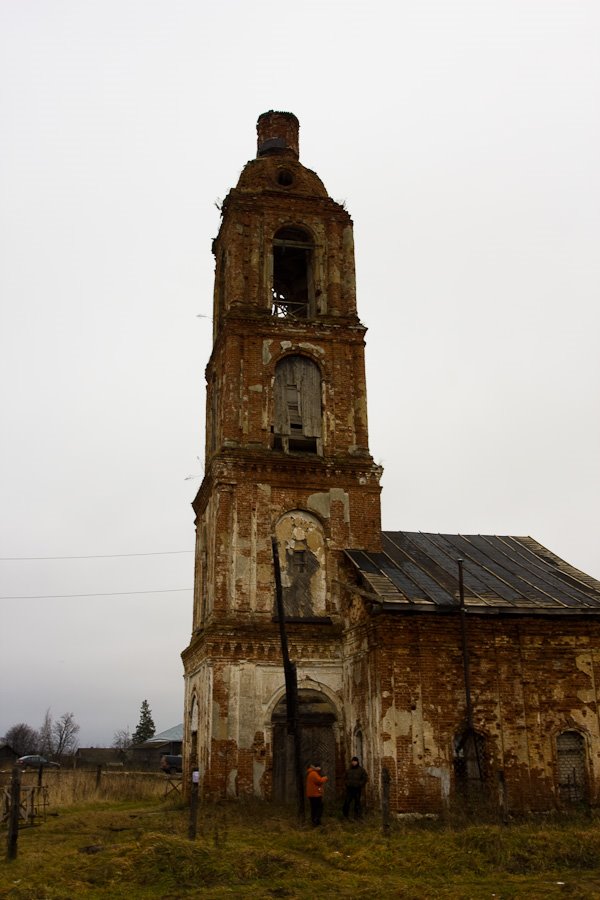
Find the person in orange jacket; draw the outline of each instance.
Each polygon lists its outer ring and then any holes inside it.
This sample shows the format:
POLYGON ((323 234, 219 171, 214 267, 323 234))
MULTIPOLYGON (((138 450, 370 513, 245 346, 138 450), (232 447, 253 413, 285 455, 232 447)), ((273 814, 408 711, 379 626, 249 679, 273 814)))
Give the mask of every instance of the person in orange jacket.
POLYGON ((320 825, 323 811, 323 786, 328 780, 328 776, 321 776, 321 767, 317 764, 308 765, 306 783, 306 795, 309 801, 311 813, 311 819, 312 825, 316 827, 320 825))

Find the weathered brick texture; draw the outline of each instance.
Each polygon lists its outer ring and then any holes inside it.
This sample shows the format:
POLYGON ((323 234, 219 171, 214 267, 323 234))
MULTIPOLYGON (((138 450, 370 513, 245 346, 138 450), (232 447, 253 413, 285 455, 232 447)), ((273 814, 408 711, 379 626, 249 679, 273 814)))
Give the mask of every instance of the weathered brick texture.
MULTIPOLYGON (((438 812, 454 799, 472 765, 461 739, 466 725, 464 666, 458 615, 378 615, 343 551, 351 547, 373 552, 381 550, 380 470, 369 453, 364 355, 365 328, 357 317, 352 222, 346 210, 329 198, 320 178, 298 161, 298 122, 292 114, 271 112, 258 119, 258 158, 249 162, 223 203, 221 228, 215 241, 214 346, 207 368, 206 473, 195 502, 197 533, 192 641, 183 653, 186 683, 185 768, 199 767, 204 795, 270 797, 283 789, 274 780, 275 710, 285 693, 278 625, 274 620, 274 583, 271 538, 276 535, 289 607, 297 612, 288 626, 291 657, 297 662, 299 685, 314 732, 313 756, 332 737, 335 747, 332 778, 338 784, 351 754, 359 752, 370 775, 368 799, 377 802, 382 768, 391 771, 391 807, 398 812, 438 812), (282 373, 297 372, 294 383, 282 382, 282 373)), ((570 769, 585 780, 585 797, 596 803, 600 773, 600 732, 596 688, 600 674, 600 626, 594 618, 489 617, 467 616, 473 714, 487 799, 515 809, 547 809, 562 801, 570 769), (562 743, 560 764, 556 742, 563 732, 571 733, 562 743)))

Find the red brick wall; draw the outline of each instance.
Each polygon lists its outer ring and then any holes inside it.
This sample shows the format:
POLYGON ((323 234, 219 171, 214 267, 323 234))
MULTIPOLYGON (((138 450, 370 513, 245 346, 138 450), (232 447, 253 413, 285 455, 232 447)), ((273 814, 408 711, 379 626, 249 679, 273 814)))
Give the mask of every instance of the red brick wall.
MULTIPOLYGON (((600 655, 600 624, 582 619, 520 618, 468 616, 468 637, 474 726, 486 739, 485 766, 490 799, 498 801, 500 776, 504 777, 509 807, 516 809, 548 809, 557 804, 556 739, 561 730, 576 730, 584 735, 587 750, 588 794, 592 803, 597 801, 600 770, 600 731, 596 688, 600 655)), ((387 764, 392 774, 392 798, 397 811, 439 811, 443 806, 442 780, 448 779, 451 797, 456 786, 453 768, 453 741, 466 725, 466 706, 459 617, 436 614, 416 616, 381 616, 353 625, 346 635, 345 690, 349 700, 349 729, 354 719, 368 724, 369 760, 377 780, 381 767, 387 764)))

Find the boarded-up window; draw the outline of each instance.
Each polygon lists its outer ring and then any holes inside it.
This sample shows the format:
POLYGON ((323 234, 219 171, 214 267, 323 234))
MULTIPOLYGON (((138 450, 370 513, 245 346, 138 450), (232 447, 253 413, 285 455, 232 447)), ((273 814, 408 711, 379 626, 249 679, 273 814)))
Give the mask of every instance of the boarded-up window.
POLYGON ((560 734, 557 739, 557 753, 559 788, 561 800, 568 803, 575 803, 583 801, 586 795, 585 748, 585 742, 583 736, 577 731, 567 731, 560 734))
POLYGON ((274 448, 289 452, 322 453, 321 375, 318 366, 311 360, 301 356, 291 356, 283 359, 277 366, 275 374, 274 393, 274 448))
POLYGON ((306 318, 310 316, 313 303, 312 257, 313 251, 311 237, 301 228, 287 227, 279 230, 273 239, 273 268, 272 297, 274 315, 285 318, 306 318))

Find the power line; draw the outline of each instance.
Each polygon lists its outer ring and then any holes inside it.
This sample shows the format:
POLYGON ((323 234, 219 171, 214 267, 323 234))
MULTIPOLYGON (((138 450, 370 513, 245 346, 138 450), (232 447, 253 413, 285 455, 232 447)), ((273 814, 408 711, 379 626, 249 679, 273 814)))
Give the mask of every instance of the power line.
POLYGON ((195 552, 192 550, 180 550, 178 551, 164 551, 140 553, 111 554, 97 555, 69 556, 51 556, 29 557, 0 557, 0 561, 21 561, 56 560, 86 559, 136 557, 140 557, 164 555, 174 555, 195 552))
POLYGON ((151 594, 190 591, 193 590, 192 586, 187 588, 173 589, 145 590, 143 591, 122 591, 106 593, 73 594, 59 595, 38 595, 16 596, 6 596, 0 597, 0 600, 20 600, 43 599, 78 598, 101 597, 118 596, 138 594, 151 594))

